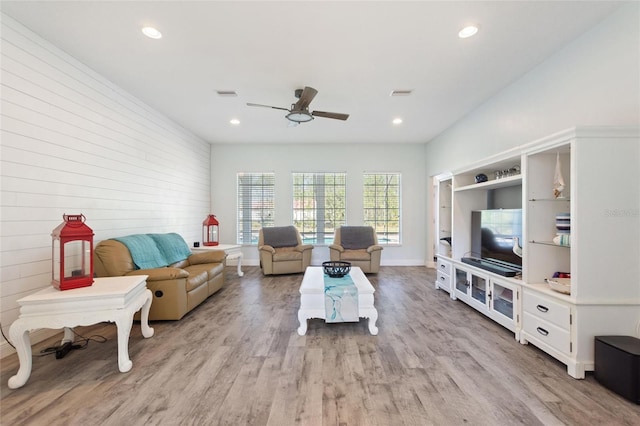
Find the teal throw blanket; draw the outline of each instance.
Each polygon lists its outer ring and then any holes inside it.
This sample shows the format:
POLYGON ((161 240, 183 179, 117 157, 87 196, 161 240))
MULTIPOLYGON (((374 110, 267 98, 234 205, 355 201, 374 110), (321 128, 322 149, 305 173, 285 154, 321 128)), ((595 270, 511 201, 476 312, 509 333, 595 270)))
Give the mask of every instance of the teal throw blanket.
POLYGON ((116 238, 114 240, 119 241, 127 247, 134 263, 138 269, 147 269, 163 267, 168 265, 163 255, 158 248, 153 238, 146 234, 137 234, 116 238))
POLYGON ((155 242, 159 250, 162 254, 167 264, 170 265, 187 258, 192 254, 189 247, 181 236, 175 233, 168 233, 166 234, 149 234, 150 236, 155 242))
POLYGON ((359 322, 358 301, 358 290, 349 274, 339 278, 334 278, 324 275, 325 295, 325 321, 329 323, 338 322, 359 322))
POLYGON ((137 234, 113 239, 124 244, 128 249, 134 263, 138 269, 148 269, 164 267, 185 259, 192 254, 188 246, 182 237, 175 233, 170 233, 166 234, 137 234))

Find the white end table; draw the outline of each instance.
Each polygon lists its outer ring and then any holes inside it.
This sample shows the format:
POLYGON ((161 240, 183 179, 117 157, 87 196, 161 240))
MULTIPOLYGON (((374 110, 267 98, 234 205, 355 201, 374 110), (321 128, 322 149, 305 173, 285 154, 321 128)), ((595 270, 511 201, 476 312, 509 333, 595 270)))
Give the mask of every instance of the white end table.
POLYGON ((148 324, 148 315, 152 300, 152 292, 146 288, 147 275, 134 276, 95 278, 92 286, 62 291, 50 287, 18 300, 20 307, 20 317, 10 326, 10 337, 17 350, 20 365, 17 373, 8 380, 8 387, 14 389, 23 386, 30 376, 32 367, 32 354, 29 331, 40 328, 64 329, 63 343, 73 341, 73 327, 90 325, 105 321, 114 322, 117 327, 118 349, 118 364, 120 372, 129 372, 133 366, 128 353, 128 342, 134 314, 141 309, 141 329, 143 337, 148 338, 153 337, 154 331, 148 324))
POLYGON ((237 273, 239 277, 242 277, 244 274, 241 269, 241 265, 243 257, 240 244, 220 244, 216 246, 203 246, 190 248, 192 252, 200 252, 212 250, 221 250, 225 252, 227 256, 227 259, 237 259, 237 273))
MULTIPOLYGON (((297 331, 299 335, 305 335, 307 330, 307 319, 314 318, 326 319, 325 306, 324 272, 322 267, 316 267, 310 266, 306 268, 300 288, 301 298, 301 304, 298 313, 298 317, 300 325, 297 331)), ((374 305, 374 294, 375 290, 362 271, 360 267, 352 267, 349 274, 357 288, 358 292, 358 314, 360 318, 369 318, 368 326, 370 334, 374 335, 378 335, 378 329, 375 324, 378 318, 378 313, 374 305)))

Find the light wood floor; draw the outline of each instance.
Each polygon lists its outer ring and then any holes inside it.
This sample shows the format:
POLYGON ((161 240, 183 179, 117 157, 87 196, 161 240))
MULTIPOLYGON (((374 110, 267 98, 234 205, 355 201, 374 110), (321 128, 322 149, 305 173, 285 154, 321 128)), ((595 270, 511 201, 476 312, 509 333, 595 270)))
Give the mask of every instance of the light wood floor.
MULTIPOLYGON (((433 290, 434 270, 418 267, 383 267, 378 275, 368 277, 376 289, 379 335, 370 336, 364 319, 357 324, 326 324, 320 320, 310 320, 307 336, 296 335, 301 275, 263 277, 258 267, 245 267, 245 276, 239 279, 230 266, 226 287, 180 321, 151 323, 156 333, 151 339, 142 339, 139 324, 134 324, 129 343, 133 369, 124 375, 117 370, 116 325, 105 324, 77 329, 80 334, 106 336, 107 343, 91 342, 86 350, 75 350, 59 361, 52 356, 34 357, 32 375, 24 388, 8 390, 7 379, 17 371, 17 356, 4 358, 1 368, 1 425, 8 425, 345 425, 562 425, 640 425, 640 408, 600 386, 590 373, 585 380, 575 380, 566 374, 566 367, 532 346, 519 345, 511 333, 460 302, 451 300, 446 292, 433 290)), ((58 342, 52 340, 35 346, 34 352, 58 342)))

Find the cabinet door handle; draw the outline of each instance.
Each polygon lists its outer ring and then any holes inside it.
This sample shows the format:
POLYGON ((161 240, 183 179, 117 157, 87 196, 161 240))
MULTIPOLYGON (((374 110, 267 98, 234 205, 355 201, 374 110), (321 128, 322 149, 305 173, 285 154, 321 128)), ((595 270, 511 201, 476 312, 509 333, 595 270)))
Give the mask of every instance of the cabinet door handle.
POLYGON ((446 280, 444 278, 444 277, 441 276, 440 279, 442 281, 446 280))
POLYGON ((441 265, 443 264, 440 265, 441 269, 444 269, 445 267, 445 265, 441 265))
POLYGON ((541 335, 546 336, 550 333, 546 330, 540 327, 537 327, 537 330, 541 335))
POLYGON ((548 308, 545 306, 541 305, 537 305, 537 309, 542 312, 544 313, 548 312, 549 308, 548 308))

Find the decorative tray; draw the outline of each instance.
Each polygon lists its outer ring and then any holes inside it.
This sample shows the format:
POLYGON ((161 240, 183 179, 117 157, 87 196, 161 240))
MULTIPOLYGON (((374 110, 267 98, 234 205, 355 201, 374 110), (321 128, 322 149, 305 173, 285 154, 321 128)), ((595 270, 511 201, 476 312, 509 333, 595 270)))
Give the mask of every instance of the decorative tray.
POLYGON ((550 279, 546 279, 546 281, 549 285, 552 290, 565 294, 571 294, 571 278, 552 278, 550 279))

